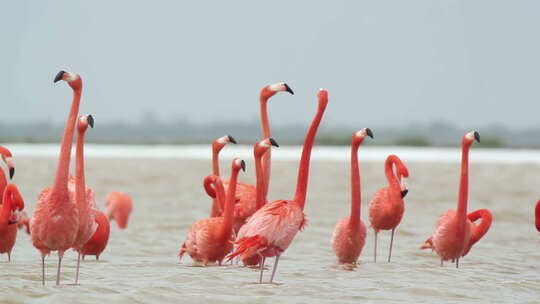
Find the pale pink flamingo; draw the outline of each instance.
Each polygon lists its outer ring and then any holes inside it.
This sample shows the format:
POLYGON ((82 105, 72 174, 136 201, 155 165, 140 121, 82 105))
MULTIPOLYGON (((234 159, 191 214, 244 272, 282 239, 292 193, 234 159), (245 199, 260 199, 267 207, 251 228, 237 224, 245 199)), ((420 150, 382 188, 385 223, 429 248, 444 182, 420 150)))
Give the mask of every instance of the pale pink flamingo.
POLYGON ((95 255, 97 260, 99 260, 99 257, 106 247, 108 242, 110 231, 110 225, 108 220, 106 216, 102 211, 98 211, 95 221, 97 223, 98 227, 94 234, 86 243, 79 252, 82 256, 83 261, 86 255, 95 255))
MULTIPOLYGON (((215 175, 220 176, 219 161, 219 154, 220 152, 226 144, 230 143, 237 144, 236 140, 230 135, 225 135, 215 140, 212 144, 212 169, 213 167, 212 173, 215 175)), ((222 210, 219 209, 216 198, 213 197, 210 217, 216 217, 221 216, 222 210)))
POLYGON ((351 144, 351 215, 343 218, 337 222, 332 236, 331 243, 339 263, 344 264, 356 264, 357 260, 360 255, 365 243, 366 233, 366 227, 360 216, 361 214, 361 194, 360 171, 358 159, 358 149, 366 136, 373 138, 373 134, 369 127, 353 133, 351 144))
POLYGON ((128 224, 129 217, 132 211, 133 207, 132 201, 131 197, 127 194, 122 192, 114 191, 109 193, 108 193, 105 200, 106 212, 109 221, 116 220, 117 224, 120 229, 126 229, 128 224))
POLYGON ((5 188, 3 194, 3 203, 0 212, 0 254, 7 253, 8 257, 8 261, 11 261, 11 252, 16 240, 17 230, 17 217, 15 213, 16 211, 20 211, 24 209, 24 201, 18 189, 15 184, 8 184, 5 188))
MULTIPOLYGON (((462 255, 462 257, 466 256, 474 244, 480 240, 488 231, 491 225, 492 221, 492 215, 490 211, 486 209, 480 209, 475 211, 468 214, 467 216, 470 227, 471 234, 470 235, 470 239, 468 244, 462 255), (481 220, 480 224, 474 223, 479 219, 481 220)), ((433 249, 432 237, 429 237, 419 249, 433 249)))
POLYGON ((94 123, 93 115, 85 115, 79 117, 77 128, 78 132, 76 150, 76 176, 68 181, 68 188, 70 192, 75 198, 79 216, 79 223, 77 235, 71 247, 80 253, 78 253, 75 284, 78 284, 81 254, 80 250, 93 235, 97 228, 97 224, 95 221, 97 210, 95 199, 95 195, 93 189, 86 187, 85 179, 84 152, 84 142, 85 134, 89 126, 93 129, 94 123))
POLYGON ((434 251, 438 254, 441 259, 441 266, 443 266, 443 262, 449 260, 454 260, 456 263, 456 268, 459 267, 459 260, 470 244, 471 238, 471 229, 472 223, 467 218, 468 182, 468 177, 469 151, 474 140, 480 142, 480 137, 479 133, 475 131, 471 131, 463 136, 462 144, 461 179, 460 177, 459 196, 457 210, 448 210, 441 215, 436 224, 435 230, 432 236, 432 246, 434 251))
MULTIPOLYGON (((234 227, 236 233, 249 217, 257 210, 256 203, 256 187, 253 185, 239 182, 237 186, 236 195, 238 202, 236 203, 234 212, 235 222, 234 227)), ((277 84, 268 85, 263 88, 260 93, 260 110, 263 139, 267 138, 271 138, 271 134, 267 110, 267 101, 278 92, 285 91, 294 94, 291 88, 285 83, 275 83, 277 84)), ((269 150, 263 158, 264 194, 266 198, 268 192, 270 173, 270 152, 269 150)), ((228 180, 223 181, 226 191, 228 187, 228 180)))
MULTIPOLYGON (((223 217, 214 217, 198 220, 191 227, 185 241, 182 245, 179 254, 180 260, 186 251, 195 262, 202 262, 205 266, 209 263, 216 262, 221 265, 223 258, 232 250, 234 237, 233 224, 233 210, 234 206, 236 185, 239 171, 241 169, 245 172, 245 164, 242 159, 234 158, 232 166, 229 191, 227 191, 223 217)), ((222 182, 218 175, 210 175, 219 194, 224 192, 222 182)))
POLYGON ((402 218, 404 211, 404 203, 403 199, 409 191, 406 187, 405 180, 409 175, 407 169, 401 160, 395 155, 389 155, 385 162, 385 173, 389 186, 379 189, 373 197, 369 205, 369 219, 375 234, 374 244, 374 262, 376 262, 377 254, 377 237, 380 230, 391 230, 391 237, 388 261, 390 263, 392 250, 394 234, 396 228, 399 224, 402 218), (396 168, 396 176, 393 170, 394 165, 396 168))
POLYGON ((43 190, 40 194, 30 223, 31 235, 34 246, 40 250, 42 261, 42 282, 44 286, 44 260, 49 251, 58 251, 58 267, 57 272, 56 285, 60 284, 60 275, 61 263, 64 252, 72 246, 76 238, 79 225, 79 217, 76 203, 68 191, 68 178, 72 144, 82 90, 82 81, 79 75, 61 71, 55 76, 54 83, 62 80, 66 81, 73 90, 74 95, 71 108, 64 131, 54 185, 43 190))
POLYGON ((263 258, 260 264, 260 273, 259 282, 262 283, 262 278, 264 267, 264 262, 267 257, 276 257, 270 281, 272 282, 275 274, 280 256, 289 246, 297 233, 303 228, 306 222, 305 216, 303 212, 306 198, 310 159, 311 153, 318 127, 320 123, 328 102, 328 95, 327 91, 321 89, 318 94, 318 107, 317 112, 306 136, 298 171, 297 185, 294 200, 277 200, 271 203, 265 205, 253 214, 239 231, 236 242, 238 246, 234 252, 229 255, 229 260, 239 255, 243 260, 255 255, 259 255, 263 258))

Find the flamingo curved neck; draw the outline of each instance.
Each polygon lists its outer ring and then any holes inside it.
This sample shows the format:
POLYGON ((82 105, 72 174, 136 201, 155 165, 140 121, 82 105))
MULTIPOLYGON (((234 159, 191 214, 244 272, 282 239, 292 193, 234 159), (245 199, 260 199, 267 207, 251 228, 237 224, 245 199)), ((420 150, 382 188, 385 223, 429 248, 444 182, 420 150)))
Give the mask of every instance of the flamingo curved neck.
POLYGON ((78 113, 81 95, 81 90, 74 90, 73 100, 70 112, 66 124, 62 141, 54 185, 51 191, 51 196, 63 195, 67 197, 68 193, 67 185, 72 144, 74 135, 74 129, 78 113))
MULTIPOLYGON (((221 149, 216 149, 218 148, 214 147, 215 143, 213 146, 212 153, 212 158, 213 174, 217 176, 221 175, 220 174, 219 165, 219 153, 221 149)), ((210 217, 215 217, 219 215, 218 198, 214 197, 212 201, 211 212, 210 217)), ((222 203, 223 205, 223 201, 221 201, 222 203)))
POLYGON ((0 211, 0 218, 3 222, 5 220, 6 222, 10 220, 12 211, 12 204, 11 195, 12 191, 7 187, 6 187, 1 196, 3 200, 2 207, 0 211))
POLYGON ((229 185, 226 196, 224 211, 223 238, 228 239, 231 234, 233 227, 233 218, 234 206, 236 194, 236 190, 238 175, 238 169, 232 169, 231 176, 229 180, 229 185))
MULTIPOLYGON (((264 96, 261 91, 260 102, 260 107, 261 123, 263 138, 271 138, 271 133, 267 109, 267 103, 269 98, 264 96)), ((263 183, 264 181, 263 187, 264 197, 267 197, 271 172, 271 149, 267 149, 269 150, 263 155, 262 159, 263 169, 262 167, 263 183)))
POLYGON ((467 216, 467 211, 468 189, 468 160, 469 146, 464 143, 462 146, 462 150, 461 173, 459 189, 459 197, 458 202, 457 215, 459 223, 465 225, 465 220, 467 216))
POLYGON ((317 113, 313 120, 305 139, 302 153, 298 171, 297 184, 294 200, 300 207, 303 211, 305 204, 309 172, 310 157, 313 146, 315 141, 315 137, 322 118, 328 101, 320 101, 318 106, 317 113))
POLYGON ((76 177, 75 181, 76 183, 75 187, 77 205, 81 208, 87 208, 86 191, 85 183, 84 164, 84 143, 85 131, 79 131, 77 136, 76 157, 76 177))
POLYGON ((359 168, 358 155, 358 151, 360 144, 359 142, 353 142, 351 149, 351 208, 350 223, 351 227, 358 227, 358 223, 360 222, 361 204, 360 174, 359 168))
POLYGON ((385 173, 389 186, 393 189, 397 191, 401 191, 400 184, 400 182, 397 177, 393 169, 395 165, 396 169, 397 172, 397 164, 398 160, 397 159, 393 154, 386 159, 385 164, 385 173))
MULTIPOLYGON (((263 161, 262 156, 257 154, 258 153, 254 153, 256 177, 256 210, 259 210, 266 202, 266 196, 264 191, 264 187, 265 183, 264 180, 263 161)), ((265 152, 268 153, 269 151, 265 152)))

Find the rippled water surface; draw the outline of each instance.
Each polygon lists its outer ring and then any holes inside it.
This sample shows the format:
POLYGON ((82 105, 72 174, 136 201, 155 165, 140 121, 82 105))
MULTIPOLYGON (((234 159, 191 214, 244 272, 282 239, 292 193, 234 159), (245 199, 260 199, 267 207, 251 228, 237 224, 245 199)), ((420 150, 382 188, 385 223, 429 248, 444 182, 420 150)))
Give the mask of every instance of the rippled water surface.
MULTIPOLYGON (((194 303, 205 301, 225 303, 348 303, 371 302, 391 303, 412 302, 446 302, 467 303, 478 302, 538 303, 540 299, 540 238, 534 227, 533 206, 540 196, 540 164, 507 164, 475 163, 474 154, 471 158, 469 211, 487 207, 493 212, 494 222, 490 231, 461 262, 459 270, 449 263, 441 269, 436 254, 416 249, 432 233, 437 217, 445 210, 456 207, 459 167, 456 163, 405 161, 411 174, 404 218, 397 230, 394 246, 392 263, 385 262, 389 243, 389 232, 381 233, 379 239, 379 263, 373 264, 373 233, 369 231, 359 266, 351 271, 337 267, 329 242, 335 222, 350 211, 349 161, 317 161, 312 164, 307 205, 308 226, 297 237, 281 259, 274 284, 256 285, 257 270, 234 266, 194 267, 189 257, 180 263, 176 255, 192 222, 208 215, 210 202, 203 192, 202 180, 210 171, 209 160, 166 158, 126 158, 88 157, 87 162, 87 183, 94 188, 101 210, 106 193, 113 190, 129 192, 134 198, 134 210, 127 230, 121 231, 113 223, 108 247, 99 262, 90 259, 81 264, 81 286, 54 286, 56 254, 46 259, 46 287, 41 287, 39 254, 31 245, 29 236, 20 232, 9 264, 6 255, 0 255, 0 303, 95 303, 107 301, 114 303, 150 303, 163 302, 194 303)), ((32 213, 39 190, 52 184, 57 159, 48 157, 16 156, 16 182, 22 190, 28 214, 32 213)), ((292 198, 296 178, 297 162, 285 160, 274 161, 269 200, 292 198)), ((367 203, 374 192, 385 183, 382 161, 365 161, 361 159, 362 177, 362 219, 367 223, 367 203)), ((74 281, 76 254, 71 251, 66 253, 62 273, 62 283, 67 284, 74 281)), ((241 177, 241 181, 254 182, 252 161, 247 159, 249 171, 241 177)), ((224 159, 222 167, 228 176, 230 162, 224 159)))

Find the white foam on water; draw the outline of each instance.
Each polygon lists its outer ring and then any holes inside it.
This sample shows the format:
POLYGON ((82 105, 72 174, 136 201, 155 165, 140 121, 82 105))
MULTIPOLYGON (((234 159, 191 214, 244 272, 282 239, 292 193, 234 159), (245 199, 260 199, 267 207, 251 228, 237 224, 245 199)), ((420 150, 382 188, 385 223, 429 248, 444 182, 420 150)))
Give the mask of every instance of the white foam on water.
MULTIPOLYGON (((168 158, 191 159, 211 159, 211 145, 120 145, 88 144, 84 147, 86 157, 105 158, 168 158)), ((389 154, 395 154, 405 161, 432 162, 459 162, 461 157, 460 148, 416 147, 390 146, 367 146, 360 148, 360 158, 364 161, 384 161, 389 154)), ((470 157, 470 161, 489 163, 531 163, 540 164, 540 150, 518 149, 481 149, 472 147, 470 157)), ((59 144, 31 144, 5 143, 4 146, 9 147, 15 157, 27 156, 32 157, 57 157, 59 152, 59 144)), ((311 155, 312 160, 348 161, 350 157, 350 146, 315 146, 311 155)), ((253 157, 253 147, 245 145, 228 145, 219 155, 224 159, 231 159, 235 157, 249 159, 253 157)), ((278 148, 272 148, 272 159, 277 160, 299 160, 301 153, 302 146, 282 146, 278 148)))

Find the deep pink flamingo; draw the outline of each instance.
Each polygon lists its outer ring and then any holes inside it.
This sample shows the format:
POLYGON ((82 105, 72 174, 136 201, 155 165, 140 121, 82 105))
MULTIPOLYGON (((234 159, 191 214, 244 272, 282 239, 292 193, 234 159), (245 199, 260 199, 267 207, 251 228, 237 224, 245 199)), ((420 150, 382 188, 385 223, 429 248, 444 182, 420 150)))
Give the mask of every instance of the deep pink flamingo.
POLYGON ((388 261, 389 263, 391 258, 394 234, 396 228, 399 224, 402 218, 404 211, 404 203, 403 199, 408 192, 405 184, 405 180, 409 175, 408 170, 400 159, 395 155, 391 155, 387 157, 385 164, 385 173, 389 186, 382 188, 376 192, 369 205, 369 219, 375 234, 374 244, 374 262, 376 262, 377 254, 377 237, 380 230, 391 230, 391 237, 388 261), (396 168, 396 176, 393 170, 394 165, 396 168))
POLYGON ((345 217, 338 221, 332 236, 331 243, 339 263, 344 264, 356 264, 357 260, 360 255, 365 243, 366 233, 366 227, 361 218, 361 192, 360 171, 358 159, 358 149, 366 136, 373 138, 373 134, 369 127, 353 133, 351 144, 351 212, 350 216, 345 217))
POLYGON ((540 200, 539 200, 536 205, 535 210, 535 220, 536 228, 540 233, 540 200))
MULTIPOLYGON (((243 160, 236 158, 233 161, 230 182, 230 191, 227 192, 223 217, 212 217, 196 221, 191 227, 185 241, 182 245, 179 254, 180 260, 186 252, 187 252, 194 261, 198 262, 202 262, 205 266, 209 263, 216 262, 220 265, 227 254, 232 250, 234 237, 233 224, 233 210, 234 206, 236 185, 239 171, 241 169, 245 171, 245 164, 243 160)), ((211 175, 210 177, 213 181, 218 193, 218 199, 224 192, 222 183, 219 176, 211 175)))
POLYGON ((94 123, 93 115, 85 115, 79 117, 77 128, 78 132, 76 150, 76 174, 75 178, 70 178, 68 184, 68 188, 70 192, 75 198, 77 206, 79 218, 79 225, 76 237, 71 247, 80 253, 78 253, 75 284, 78 284, 79 273, 80 267, 81 249, 93 235, 97 228, 97 224, 95 220, 97 213, 97 209, 95 199, 95 195, 93 189, 86 187, 85 179, 84 152, 84 142, 85 134, 89 126, 93 129, 94 123))
POLYGON ((105 200, 106 212, 109 221, 115 220, 120 230, 121 229, 126 229, 129 221, 129 217, 133 209, 133 203, 130 195, 129 194, 117 191, 113 191, 108 193, 105 200))
POLYGON ((40 250, 42 262, 42 282, 44 286, 44 260, 49 251, 58 251, 58 267, 57 272, 56 285, 59 285, 60 281, 61 262, 65 251, 72 247, 77 235, 79 224, 79 217, 76 203, 69 193, 68 188, 68 178, 72 144, 74 133, 74 129, 77 117, 82 91, 82 80, 79 75, 61 71, 55 76, 54 83, 61 80, 66 81, 73 90, 74 96, 70 112, 66 123, 61 146, 55 180, 53 186, 45 189, 40 194, 30 224, 31 235, 34 246, 40 250))
POLYGON ((97 260, 99 260, 99 257, 106 247, 108 242, 110 231, 110 225, 108 220, 106 214, 99 210, 95 220, 98 226, 98 227, 94 234, 87 242, 80 251, 83 261, 86 255, 95 255, 97 260))
MULTIPOLYGON (((15 171, 15 168, 12 159, 12 155, 10 151, 6 148, 2 146, 0 146, 0 154, 2 158, 2 159, 7 166, 9 171, 9 178, 12 179, 14 175, 15 171)), ((5 174, 2 169, 1 171, 0 169, 0 204, 2 204, 3 197, 3 193, 6 186, 8 182, 5 174)))
MULTIPOLYGON (((225 135, 215 140, 212 144, 212 169, 213 167, 212 173, 215 175, 220 176, 219 161, 219 154, 226 144, 230 143, 237 144, 236 140, 230 135, 225 135)), ((222 210, 219 209, 216 198, 213 197, 211 210, 210 217, 216 217, 221 216, 222 210)))
POLYGON ((462 151, 461 174, 459 190, 459 196, 457 210, 448 210, 441 215, 436 224, 436 228, 432 236, 432 245, 433 249, 440 257, 442 267, 444 261, 452 260, 456 262, 456 268, 459 267, 459 260, 466 250, 470 243, 471 237, 471 221, 467 219, 468 182, 469 151, 472 144, 475 140, 480 142, 480 134, 474 130, 464 135, 462 142, 462 151))
POLYGON ((239 245, 233 253, 229 255, 229 259, 239 256, 244 260, 252 256, 257 255, 261 256, 259 283, 262 283, 262 278, 264 267, 264 262, 267 257, 276 257, 270 281, 272 282, 275 274, 280 256, 289 246, 297 233, 303 228, 306 222, 305 216, 303 211, 305 205, 309 172, 309 166, 311 153, 318 127, 322 118, 328 102, 328 95, 327 91, 321 89, 318 94, 318 107, 317 112, 306 136, 298 171, 296 193, 293 200, 277 200, 271 203, 266 204, 248 219, 246 223, 240 230, 235 243, 239 245))
POLYGON ((22 211, 24 208, 24 201, 18 189, 15 184, 7 184, 2 195, 3 199, 3 203, 0 210, 0 254, 7 253, 8 257, 8 261, 11 261, 11 252, 16 240, 17 230, 17 217, 15 213, 17 211, 22 211))

